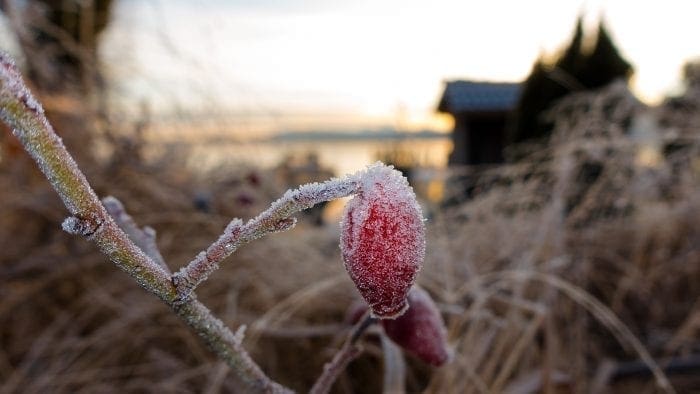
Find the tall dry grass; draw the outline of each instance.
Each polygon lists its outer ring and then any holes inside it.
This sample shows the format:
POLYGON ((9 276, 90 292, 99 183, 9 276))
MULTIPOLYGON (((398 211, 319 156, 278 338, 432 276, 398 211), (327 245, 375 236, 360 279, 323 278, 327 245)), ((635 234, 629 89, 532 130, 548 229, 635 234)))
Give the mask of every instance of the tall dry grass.
MULTIPOLYGON (((622 85, 613 85, 603 91, 572 96, 551 112, 556 129, 548 145, 531 153, 528 160, 482 171, 471 199, 433 212, 428 224, 428 252, 419 281, 436 299, 446 320, 455 354, 452 363, 434 370, 409 357, 406 384, 409 391, 448 392, 652 392, 669 380, 678 393, 700 388, 698 376, 698 330, 700 326, 700 188, 696 112, 670 107, 648 109, 636 101, 622 85)), ((240 392, 239 382, 170 311, 111 265, 87 243, 59 231, 65 213, 55 195, 21 158, 4 153, 0 165, 0 364, 0 392, 207 392, 240 392)), ((318 227, 303 223, 297 229, 243 246, 198 292, 198 297, 231 326, 248 324, 246 347, 271 377, 301 392, 309 388, 348 330, 342 321, 356 295, 340 261, 337 225, 318 227)), ((119 198, 138 222, 158 230, 158 243, 166 261, 183 265, 215 239, 234 214, 246 218, 260 211, 281 192, 269 172, 259 169, 229 170, 227 176, 199 179, 166 156, 166 166, 126 162, 89 171, 91 180, 101 195, 112 194, 119 198), (206 190, 208 212, 196 208, 193 201, 206 190)), ((382 376, 381 342, 371 334, 364 342, 365 353, 353 362, 334 388, 338 392, 381 392, 382 376)))

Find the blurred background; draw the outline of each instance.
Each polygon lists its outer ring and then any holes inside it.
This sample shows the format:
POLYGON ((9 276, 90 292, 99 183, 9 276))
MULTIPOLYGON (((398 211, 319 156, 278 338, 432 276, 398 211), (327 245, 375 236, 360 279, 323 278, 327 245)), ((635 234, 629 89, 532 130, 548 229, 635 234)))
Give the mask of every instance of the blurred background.
MULTIPOLYGON (((251 218, 291 187, 353 172, 379 159, 403 171, 415 189, 427 218, 428 254, 419 281, 439 304, 456 354, 451 364, 435 370, 406 355, 404 369, 389 365, 375 333, 367 336, 364 354, 351 364, 334 389, 338 392, 639 392, 671 391, 700 393, 700 177, 700 80, 698 7, 691 2, 569 1, 312 1, 7 0, 0 2, 0 48, 14 55, 56 130, 101 196, 116 195, 137 222, 157 230, 159 247, 174 272, 215 239, 232 217, 251 218), (386 386, 390 373, 401 373, 402 387, 386 386)), ((0 392, 241 392, 241 384, 178 320, 85 242, 59 231, 66 210, 5 125, 0 142, 0 392)), ((246 346, 271 377, 301 392, 309 388, 348 330, 344 315, 356 296, 338 254, 338 222, 343 200, 309 209, 295 229, 243 246, 197 293, 230 326, 248 325, 246 346)))

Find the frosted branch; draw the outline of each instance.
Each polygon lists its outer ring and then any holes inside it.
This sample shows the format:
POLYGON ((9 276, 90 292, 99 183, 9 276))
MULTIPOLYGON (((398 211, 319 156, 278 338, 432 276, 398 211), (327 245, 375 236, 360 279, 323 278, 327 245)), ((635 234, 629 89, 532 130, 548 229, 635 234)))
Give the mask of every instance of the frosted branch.
POLYGON ((64 221, 63 227, 67 232, 84 236, 95 243, 102 252, 108 256, 113 263, 126 272, 144 288, 168 304, 189 326, 193 328, 219 357, 227 362, 252 389, 262 392, 284 393, 289 390, 270 380, 254 362, 241 346, 241 335, 235 335, 202 304, 194 300, 184 303, 176 303, 178 294, 169 274, 133 242, 108 213, 45 117, 43 109, 26 87, 14 62, 7 54, 0 52, 0 118, 13 129, 13 133, 20 141, 57 192, 72 216, 64 221))
POLYGON ((122 203, 114 197, 109 196, 102 199, 102 202, 107 211, 114 219, 117 224, 142 251, 168 273, 171 273, 159 250, 156 243, 156 231, 148 225, 140 229, 133 219, 126 211, 122 203))
POLYGON ((343 178, 336 178, 320 183, 312 183, 301 186, 295 190, 288 191, 265 211, 245 224, 239 219, 232 220, 218 239, 204 251, 200 252, 188 265, 173 275, 173 282, 177 289, 180 303, 188 300, 195 288, 208 278, 210 274, 218 268, 221 261, 232 254, 242 245, 269 234, 287 230, 293 228, 296 223, 296 218, 290 216, 319 203, 348 196, 356 192, 359 184, 358 175, 350 175, 343 178))
POLYGON ((269 393, 292 393, 292 391, 271 380, 264 373, 247 352, 242 345, 245 326, 241 326, 235 334, 220 320, 211 314, 208 308, 196 300, 193 300, 183 304, 175 305, 174 308, 179 316, 184 319, 187 323, 207 344, 218 356, 237 372, 240 377, 255 391, 269 393))

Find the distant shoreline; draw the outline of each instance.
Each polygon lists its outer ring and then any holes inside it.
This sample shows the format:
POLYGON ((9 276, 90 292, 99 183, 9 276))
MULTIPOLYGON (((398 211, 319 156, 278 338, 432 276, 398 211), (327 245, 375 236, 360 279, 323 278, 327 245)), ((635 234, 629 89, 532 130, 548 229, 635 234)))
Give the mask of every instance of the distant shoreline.
POLYGON ((199 138, 192 140, 169 140, 161 138, 156 139, 154 143, 179 143, 203 145, 254 144, 299 143, 328 142, 375 142, 379 141, 394 142, 399 142, 411 140, 441 140, 450 138, 452 134, 448 133, 426 130, 414 132, 398 132, 392 129, 380 130, 342 131, 314 131, 284 132, 253 138, 242 138, 234 136, 220 135, 199 138))
POLYGON ((366 131, 340 132, 309 131, 305 132, 285 132, 274 135, 270 137, 258 140, 258 142, 290 142, 339 141, 397 140, 420 139, 442 139, 449 138, 451 134, 426 130, 415 132, 398 132, 394 130, 370 130, 366 131))

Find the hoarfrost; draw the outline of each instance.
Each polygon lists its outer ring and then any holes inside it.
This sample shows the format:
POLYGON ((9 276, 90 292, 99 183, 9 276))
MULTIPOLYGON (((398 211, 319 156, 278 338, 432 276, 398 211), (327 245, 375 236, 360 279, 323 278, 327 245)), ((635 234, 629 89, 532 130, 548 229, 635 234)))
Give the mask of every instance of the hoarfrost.
POLYGON ((103 221, 95 215, 90 219, 83 219, 73 216, 67 217, 62 223, 62 229, 68 233, 74 235, 81 235, 86 237, 89 239, 99 233, 103 228, 103 221))
POLYGON ((242 344, 245 337, 245 334, 247 327, 246 325, 241 325, 236 331, 233 337, 234 343, 235 343, 240 346, 242 344))
POLYGON ((297 221, 292 215, 297 212, 311 207, 321 202, 349 196, 357 191, 359 182, 356 174, 340 178, 333 178, 325 182, 305 184, 294 190, 288 190, 266 210, 244 224, 241 220, 235 219, 227 226, 220 238, 209 247, 204 255, 199 255, 186 266, 174 275, 173 281, 178 288, 178 292, 181 299, 186 299, 193 290, 208 277, 210 273, 217 269, 220 262, 236 250, 239 246, 269 234, 288 230, 294 227, 297 221))
POLYGON ((61 139, 57 136, 46 118, 42 107, 27 88, 20 73, 11 57, 0 50, 0 117, 13 129, 13 133, 23 144, 52 185, 58 192, 71 214, 76 215, 90 211, 92 207, 91 200, 96 202, 97 198, 89 187, 84 177, 71 157, 67 155, 61 139))
POLYGON ((62 229, 66 232, 73 235, 79 235, 81 234, 80 227, 80 220, 74 216, 70 216, 65 219, 62 223, 62 229))

